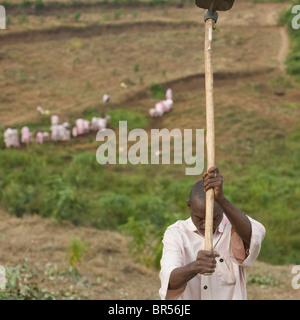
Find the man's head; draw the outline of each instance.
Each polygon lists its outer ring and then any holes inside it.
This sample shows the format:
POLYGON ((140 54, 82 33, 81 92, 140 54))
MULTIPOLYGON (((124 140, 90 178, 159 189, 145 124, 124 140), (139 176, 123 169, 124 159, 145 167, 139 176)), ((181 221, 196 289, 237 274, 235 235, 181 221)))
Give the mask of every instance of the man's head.
MULTIPOLYGON (((204 183, 202 179, 194 184, 190 192, 190 196, 187 202, 189 208, 191 213, 191 218, 194 224, 200 233, 204 236, 205 230, 205 222, 206 196, 204 190, 204 183)), ((217 228, 221 222, 223 217, 223 211, 216 201, 214 203, 214 212, 213 231, 214 233, 217 228)))

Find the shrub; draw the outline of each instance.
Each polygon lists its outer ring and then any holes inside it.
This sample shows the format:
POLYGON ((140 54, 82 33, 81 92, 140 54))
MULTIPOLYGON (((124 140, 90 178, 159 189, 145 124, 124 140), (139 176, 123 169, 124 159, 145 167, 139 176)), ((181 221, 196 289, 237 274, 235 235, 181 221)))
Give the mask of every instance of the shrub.
POLYGON ((124 8, 121 8, 115 11, 114 12, 114 17, 115 19, 119 19, 122 13, 123 15, 124 11, 124 8))
POLYGON ((126 222, 133 210, 133 203, 131 199, 127 196, 122 194, 113 193, 109 193, 101 197, 99 201, 99 215, 101 220, 100 225, 101 228, 116 229, 126 222))
POLYGON ((29 164, 30 160, 30 157, 24 153, 19 150, 12 149, 8 149, 6 150, 0 151, 0 170, 2 169, 6 169, 6 172, 11 169, 15 169, 18 167, 23 167, 29 164))
POLYGON ((159 99, 164 99, 165 97, 165 91, 163 87, 160 83, 153 83, 150 85, 150 89, 152 97, 152 98, 159 99))
POLYGON ((68 262, 72 268, 76 268, 78 263, 82 260, 83 257, 87 252, 90 248, 90 244, 86 242, 78 240, 79 239, 73 239, 69 244, 66 249, 66 258, 68 262))
POLYGON ((93 187, 100 182, 104 180, 102 166, 99 165, 96 160, 95 154, 88 152, 84 152, 74 156, 72 162, 66 166, 63 175, 64 180, 69 183, 76 185, 78 187, 93 187))
POLYGON ((151 224, 155 226, 164 226, 166 219, 165 215, 167 211, 167 208, 165 203, 161 197, 152 195, 142 194, 135 199, 134 204, 135 202, 134 209, 134 217, 139 220, 147 221, 151 224))
POLYGON ((127 121, 127 129, 130 130, 137 128, 143 128, 147 126, 149 122, 148 118, 141 113, 137 111, 132 111, 125 109, 117 109, 109 112, 108 113, 111 117, 110 121, 110 125, 113 127, 118 127, 119 125, 119 121, 127 121))
POLYGON ((36 0, 34 4, 34 9, 37 10, 37 11, 45 8, 45 3, 44 5, 43 0, 36 0))
POLYGON ((78 21, 79 20, 81 15, 81 11, 76 11, 78 12, 75 12, 73 16, 73 20, 78 21))
POLYGON ((31 185, 25 185, 12 181, 3 189, 2 194, 2 204, 5 210, 7 210, 10 214, 14 214, 20 218, 25 212, 32 213, 37 212, 39 207, 38 195, 39 193, 37 188, 31 185))
POLYGON ((84 223, 86 216, 89 211, 89 202, 87 198, 81 193, 72 185, 67 184, 60 176, 53 175, 45 184, 45 190, 40 209, 40 215, 47 217, 53 217, 59 221, 66 220, 70 221, 75 224, 84 223))

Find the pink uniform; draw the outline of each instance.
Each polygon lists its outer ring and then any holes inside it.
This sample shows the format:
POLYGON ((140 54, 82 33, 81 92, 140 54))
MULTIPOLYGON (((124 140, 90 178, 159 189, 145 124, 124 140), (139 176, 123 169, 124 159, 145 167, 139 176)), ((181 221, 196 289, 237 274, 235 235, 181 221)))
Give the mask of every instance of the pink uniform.
POLYGON ((33 141, 33 139, 32 134, 27 126, 24 126, 21 130, 21 134, 22 134, 21 138, 21 142, 24 143, 34 142, 33 141))
POLYGON ((161 116, 165 113, 164 112, 165 108, 163 102, 161 101, 157 103, 156 103, 155 107, 156 113, 156 115, 160 117, 161 116))
POLYGON ((78 136, 77 127, 73 127, 72 130, 72 135, 73 137, 77 137, 78 136))
POLYGON ((4 141, 7 149, 8 148, 12 147, 16 148, 20 147, 19 139, 18 134, 18 130, 16 129, 9 128, 5 130, 4 135, 4 141))
POLYGON ((103 103, 107 103, 110 99, 110 95, 106 94, 104 94, 103 97, 103 103))
POLYGON ((173 99, 172 90, 170 87, 168 90, 167 88, 166 95, 166 99, 168 100, 172 100, 173 99))
POLYGON ((43 144, 44 140, 43 142, 44 139, 44 136, 42 132, 40 130, 38 133, 37 131, 36 139, 39 144, 43 144))
POLYGON ((77 134, 79 135, 83 135, 85 132, 85 127, 84 120, 82 119, 78 119, 76 120, 77 134))
POLYGON ((225 213, 221 222, 213 236, 213 250, 219 253, 221 256, 216 258, 217 262, 215 272, 209 276, 198 274, 187 283, 186 286, 177 290, 168 290, 169 279, 171 273, 175 268, 182 267, 191 262, 195 261, 198 251, 204 249, 204 238, 198 231, 191 219, 177 221, 176 223, 168 227, 164 235, 163 241, 164 247, 161 262, 161 269, 160 273, 161 285, 159 292, 161 299, 176 300, 247 300, 246 287, 246 280, 245 267, 251 266, 256 259, 260 251, 261 243, 265 235, 265 228, 258 222, 248 217, 252 226, 252 231, 250 247, 246 253, 242 240, 233 229, 225 213))

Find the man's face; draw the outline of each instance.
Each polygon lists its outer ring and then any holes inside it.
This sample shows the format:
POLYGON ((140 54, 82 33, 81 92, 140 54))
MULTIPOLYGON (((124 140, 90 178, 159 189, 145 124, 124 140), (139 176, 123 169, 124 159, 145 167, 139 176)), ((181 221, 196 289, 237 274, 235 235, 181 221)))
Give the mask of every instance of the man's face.
MULTIPOLYGON (((205 234, 205 200, 197 198, 194 198, 192 202, 189 199, 187 203, 191 213, 191 218, 198 231, 203 235, 205 234)), ((214 233, 221 222, 223 217, 223 212, 221 208, 215 200, 214 205, 214 212, 213 229, 213 233, 214 233)))

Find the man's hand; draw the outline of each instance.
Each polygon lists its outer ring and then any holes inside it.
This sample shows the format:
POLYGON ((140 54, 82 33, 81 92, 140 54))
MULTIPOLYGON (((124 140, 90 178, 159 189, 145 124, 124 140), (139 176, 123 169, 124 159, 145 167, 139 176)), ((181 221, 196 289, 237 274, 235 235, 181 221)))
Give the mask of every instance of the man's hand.
POLYGON ((203 177, 204 183, 204 191, 206 192, 213 187, 215 200, 217 201, 223 197, 223 188, 222 190, 223 184, 223 177, 220 173, 218 168, 216 166, 212 166, 214 167, 209 168, 208 172, 204 173, 203 177))
POLYGON ((246 250, 248 249, 251 241, 252 227, 249 219, 243 212, 228 201, 223 194, 222 188, 223 186, 223 178, 216 166, 212 166, 214 167, 209 168, 208 172, 203 175, 204 185, 204 190, 206 193, 209 189, 213 188, 214 192, 214 197, 217 202, 224 212, 231 223, 233 228, 242 239, 244 242, 246 250))
POLYGON ((216 260, 215 258, 220 256, 217 252, 213 251, 201 250, 199 251, 198 252, 197 257, 195 262, 195 266, 196 272, 202 274, 206 274, 204 273, 210 274, 214 272, 216 267, 216 260))
POLYGON ((168 289, 172 290, 176 290, 182 288, 186 286, 187 282, 193 278, 198 274, 212 274, 215 270, 216 266, 216 262, 215 258, 221 255, 214 251, 200 250, 198 252, 196 260, 182 267, 176 268, 171 272, 170 276, 168 289))

